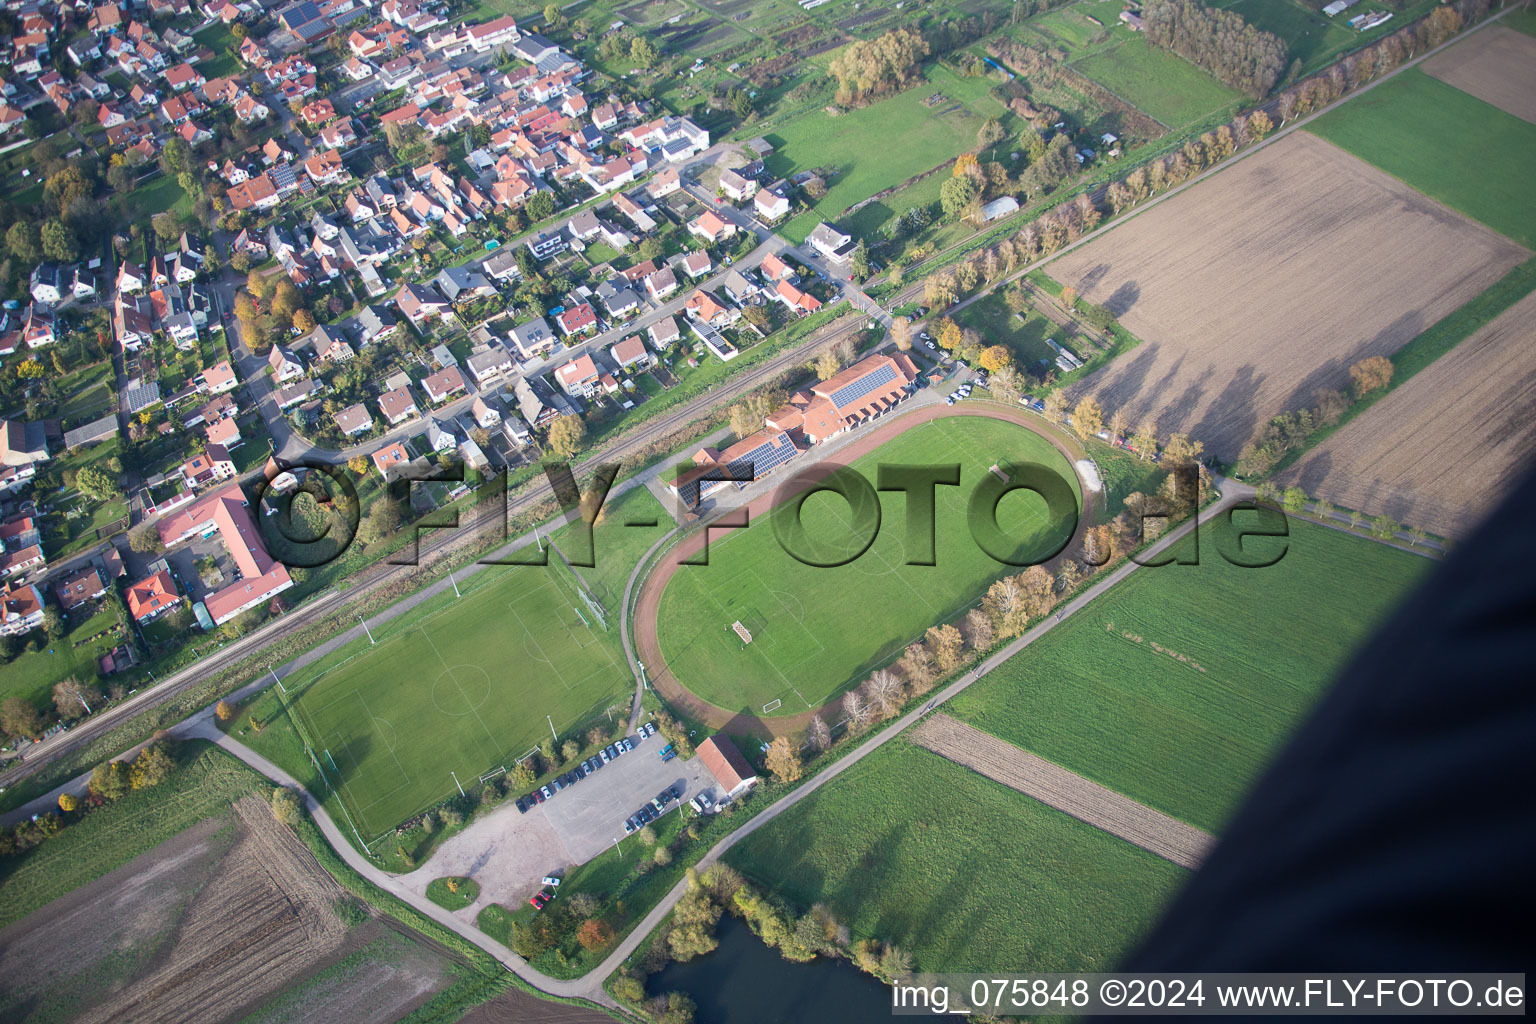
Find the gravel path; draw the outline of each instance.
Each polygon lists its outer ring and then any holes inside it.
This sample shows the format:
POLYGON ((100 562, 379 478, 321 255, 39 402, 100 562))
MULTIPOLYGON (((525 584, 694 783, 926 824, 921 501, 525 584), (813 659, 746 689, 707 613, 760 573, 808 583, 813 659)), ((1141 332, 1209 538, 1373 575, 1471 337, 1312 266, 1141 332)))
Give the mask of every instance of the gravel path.
POLYGON ((1213 836, 947 715, 935 714, 914 731, 913 740, 931 751, 1189 870, 1196 868, 1208 852, 1213 836))

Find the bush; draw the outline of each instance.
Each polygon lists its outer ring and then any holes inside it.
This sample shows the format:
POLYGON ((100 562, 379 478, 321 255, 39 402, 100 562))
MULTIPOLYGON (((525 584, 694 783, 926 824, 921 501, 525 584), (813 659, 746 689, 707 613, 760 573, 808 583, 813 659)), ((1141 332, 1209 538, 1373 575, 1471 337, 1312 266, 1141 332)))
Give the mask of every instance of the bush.
POLYGON ((302 805, 296 793, 285 787, 278 787, 273 790, 270 801, 274 817, 281 823, 290 827, 295 827, 302 817, 302 805))

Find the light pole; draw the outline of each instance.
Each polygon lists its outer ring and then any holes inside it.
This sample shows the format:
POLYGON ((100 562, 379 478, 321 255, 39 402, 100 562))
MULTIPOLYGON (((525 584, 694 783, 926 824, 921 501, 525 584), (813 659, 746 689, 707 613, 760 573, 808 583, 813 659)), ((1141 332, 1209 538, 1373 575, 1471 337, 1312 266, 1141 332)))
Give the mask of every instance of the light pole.
POLYGON ((372 636, 370 630, 362 616, 359 616, 359 621, 368 637, 371 645, 377 644, 372 636))
POLYGON ((558 735, 552 723, 552 719, 550 715, 545 715, 551 731, 553 741, 558 744, 558 735))
POLYGON ((460 592, 453 577, 451 569, 448 574, 451 583, 457 597, 462 597, 460 592))
POLYGON ((455 782, 456 786, 459 790, 461 797, 466 796, 462 786, 456 778, 456 773, 452 770, 450 770, 450 774, 455 782))
POLYGON ((274 669, 269 664, 269 672, 273 677, 281 692, 286 696, 286 690, 283 686, 280 679, 276 674, 274 669))

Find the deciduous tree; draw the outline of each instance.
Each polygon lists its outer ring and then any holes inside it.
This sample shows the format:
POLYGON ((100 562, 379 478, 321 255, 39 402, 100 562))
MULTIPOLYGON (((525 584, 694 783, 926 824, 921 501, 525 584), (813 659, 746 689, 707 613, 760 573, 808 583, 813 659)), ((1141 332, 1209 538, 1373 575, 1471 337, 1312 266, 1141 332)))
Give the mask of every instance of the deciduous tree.
POLYGON ((1349 373, 1357 399, 1389 386, 1393 377, 1394 367, 1390 360, 1383 356, 1371 356, 1356 362, 1349 369, 1349 373))
POLYGON ((549 426, 549 447, 556 454, 563 458, 569 459, 579 451, 585 439, 586 425, 579 415, 570 414, 556 418, 549 426))
POLYGON ((765 756, 765 765, 777 780, 783 782, 792 782, 798 780, 801 776, 803 768, 798 748, 787 736, 778 736, 770 743, 765 756))

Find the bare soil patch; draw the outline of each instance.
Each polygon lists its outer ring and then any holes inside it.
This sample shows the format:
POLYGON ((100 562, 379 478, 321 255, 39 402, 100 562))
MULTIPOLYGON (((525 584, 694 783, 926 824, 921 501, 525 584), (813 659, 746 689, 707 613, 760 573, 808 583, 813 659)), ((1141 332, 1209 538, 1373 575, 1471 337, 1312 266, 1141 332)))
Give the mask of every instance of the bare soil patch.
POLYGON ((603 1012, 576 1004, 550 1002, 516 989, 511 989, 494 999, 480 1005, 460 1019, 460 1024, 612 1024, 613 1018, 603 1012))
MULTIPOLYGON (((20 1021, 42 1012, 47 1018, 100 1022, 201 1022, 239 1018, 377 937, 383 927, 374 921, 350 931, 333 909, 345 893, 287 828, 276 823, 263 800, 246 796, 230 811, 203 821, 116 870, 55 901, 0 933, 0 1018, 20 1021)), ((448 982, 441 956, 429 985, 419 981, 392 999, 387 978, 373 978, 366 988, 339 985, 333 995, 345 1003, 345 1019, 386 1024, 448 982)))
POLYGON ((1490 285, 1527 255, 1523 248, 1431 200, 1384 172, 1310 134, 1297 132, 1053 262, 1049 273, 1091 301, 1110 307, 1145 344, 1078 382, 1069 397, 1093 392, 1107 410, 1122 410, 1132 425, 1154 416, 1161 434, 1187 430, 1217 456, 1231 461, 1270 417, 1311 404, 1318 390, 1346 386, 1348 365, 1368 355, 1388 355, 1490 285))
POLYGON ((1471 37, 1425 62, 1423 69, 1429 74, 1528 122, 1536 123, 1536 37, 1505 27, 1496 27, 1475 33, 1471 37))
POLYGON ((1532 293, 1326 439, 1279 478, 1284 486, 1302 486, 1309 494, 1371 515, 1382 514, 1443 536, 1465 536, 1531 464, 1536 450, 1536 295, 1532 293))
POLYGON ((1183 867, 1196 868, 1209 849, 1213 837, 1203 831, 1109 789, 943 713, 931 715, 914 732, 913 741, 950 760, 1183 867))

